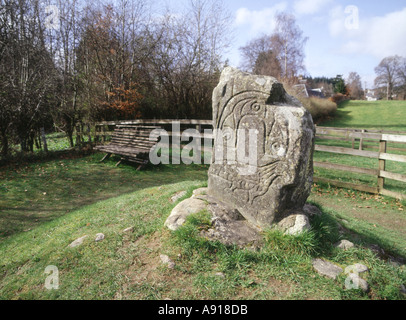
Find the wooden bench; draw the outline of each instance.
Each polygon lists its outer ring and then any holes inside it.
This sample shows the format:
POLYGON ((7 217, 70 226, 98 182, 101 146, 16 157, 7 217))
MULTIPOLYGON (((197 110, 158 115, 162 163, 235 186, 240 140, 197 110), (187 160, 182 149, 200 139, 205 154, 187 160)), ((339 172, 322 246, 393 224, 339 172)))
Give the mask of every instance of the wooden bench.
POLYGON ((149 154, 152 148, 158 143, 159 137, 159 133, 152 134, 153 131, 161 128, 156 126, 145 126, 123 125, 118 125, 114 131, 111 143, 107 145, 96 146, 95 149, 101 152, 107 153, 105 157, 100 161, 102 162, 107 159, 113 154, 121 156, 121 160, 115 165, 117 166, 124 160, 136 163, 140 165, 137 170, 139 170, 149 162, 149 154))

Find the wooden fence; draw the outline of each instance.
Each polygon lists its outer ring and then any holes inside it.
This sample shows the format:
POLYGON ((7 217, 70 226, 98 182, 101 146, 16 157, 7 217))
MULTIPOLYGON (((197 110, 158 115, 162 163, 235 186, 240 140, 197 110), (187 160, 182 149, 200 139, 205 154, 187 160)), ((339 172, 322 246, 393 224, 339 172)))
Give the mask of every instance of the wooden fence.
MULTIPOLYGON (((323 178, 315 176, 313 181, 321 183, 327 183, 334 186, 352 189, 370 193, 383 195, 406 200, 406 168, 404 173, 395 173, 387 170, 387 161, 392 161, 406 163, 406 133, 389 131, 385 132, 361 129, 347 129, 337 128, 317 127, 315 152, 323 152, 375 159, 377 160, 377 164, 376 168, 365 168, 327 162, 314 161, 314 167, 326 169, 343 171, 358 174, 373 176, 376 178, 376 184, 372 186, 359 183, 353 183, 323 178), (400 192, 389 191, 385 187, 385 179, 391 179, 405 184, 404 191, 400 192), (325 145, 333 143, 335 140, 339 144, 348 143, 351 147, 325 145)), ((114 122, 102 122, 95 125, 95 142, 105 142, 107 138, 118 124, 129 124, 133 125, 142 124, 159 125, 167 129, 169 135, 174 136, 178 136, 182 132, 171 132, 170 126, 175 121, 179 123, 184 130, 190 128, 195 128, 202 133, 204 128, 208 128, 212 129, 212 120, 152 120, 141 120, 114 122)), ((78 135, 90 135, 90 130, 83 132, 78 127, 78 135)), ((213 139, 213 135, 201 135, 205 139, 213 139)))
POLYGON ((372 186, 368 185, 350 183, 318 177, 314 177, 314 182, 328 183, 335 186, 353 189, 370 193, 383 195, 406 200, 406 171, 402 174, 387 171, 387 161, 392 161, 406 163, 406 137, 405 133, 397 132, 383 132, 362 130, 318 127, 316 141, 336 140, 337 141, 347 141, 351 142, 352 148, 316 144, 315 151, 326 152, 336 154, 348 155, 356 157, 364 157, 378 160, 376 169, 351 166, 326 162, 314 162, 314 167, 367 175, 376 177, 376 185, 372 186), (385 189, 385 179, 391 179, 405 183, 404 192, 400 193, 385 189), (365 142, 372 143, 374 145, 366 145, 365 142), (359 141, 359 148, 355 147, 359 141), (389 153, 390 150, 398 153, 389 153), (399 146, 404 146, 404 148, 399 148, 399 146), (365 149, 374 149, 372 151, 365 149))

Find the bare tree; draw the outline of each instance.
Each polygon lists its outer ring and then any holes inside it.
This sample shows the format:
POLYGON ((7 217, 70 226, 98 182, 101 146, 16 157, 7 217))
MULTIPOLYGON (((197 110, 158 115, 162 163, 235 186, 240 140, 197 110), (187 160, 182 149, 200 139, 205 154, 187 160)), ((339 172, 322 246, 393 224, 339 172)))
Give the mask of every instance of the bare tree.
POLYGON ((223 65, 222 56, 230 42, 231 16, 220 1, 210 0, 191 0, 183 13, 176 15, 168 13, 161 18, 157 16, 152 17, 148 0, 104 0, 92 3, 85 3, 80 0, 0 0, 0 137, 2 153, 8 153, 10 139, 20 143, 23 151, 31 150, 36 133, 45 123, 50 122, 66 133, 72 146, 74 126, 84 120, 106 120, 124 117, 137 118, 140 114, 157 117, 197 117, 206 118, 211 115, 211 93, 218 80, 219 73, 223 65), (48 12, 49 5, 55 5, 57 16, 48 12), (52 27, 47 26, 50 19, 55 18, 52 22, 52 27))
POLYGON ((273 50, 271 39, 269 36, 265 35, 258 38, 251 40, 246 46, 240 47, 240 51, 242 56, 242 63, 241 67, 243 70, 257 74, 273 76, 280 79, 282 70, 277 56, 273 50))
POLYGON ((73 135, 76 124, 81 121, 85 114, 83 105, 79 103, 79 95, 81 88, 81 81, 80 76, 77 71, 77 64, 76 49, 79 43, 81 35, 80 13, 82 8, 79 0, 58 0, 57 5, 59 17, 59 23, 55 29, 50 28, 46 29, 46 32, 49 45, 49 50, 55 62, 58 72, 58 76, 54 93, 54 104, 51 109, 51 113, 53 117, 54 124, 57 128, 65 133, 71 146, 74 147, 73 135))
POLYGON ((347 87, 349 90, 351 99, 361 100, 364 96, 364 92, 362 86, 361 78, 359 74, 355 72, 350 72, 350 73, 346 82, 347 83, 347 87))
MULTIPOLYGON (((49 109, 50 98, 55 78, 55 69, 52 59, 47 49, 44 34, 44 19, 39 0, 22 0, 17 2, 8 0, 3 0, 1 6, 3 11, 1 16, 3 28, 2 34, 3 42, 7 44, 2 48, 1 70, 3 74, 2 79, 2 85, 5 89, 1 103, 5 106, 1 111, 3 120, 8 122, 7 126, 2 125, 2 137, 7 136, 7 131, 13 130, 12 134, 20 144, 22 151, 32 151, 35 137, 46 120, 49 109)), ((7 153, 7 142, 3 139, 3 153, 7 153)))
POLYGON ((274 52, 270 50, 270 51, 260 53, 255 63, 255 67, 253 71, 256 74, 273 76, 279 79, 281 78, 282 70, 281 66, 278 59, 274 52))
POLYGON ((303 32, 296 23, 296 19, 293 15, 286 13, 279 13, 276 17, 276 27, 274 31, 271 35, 264 35, 251 41, 245 46, 240 48, 243 60, 242 68, 248 71, 263 73, 274 76, 281 80, 285 81, 294 80, 301 72, 305 72, 304 61, 304 47, 308 39, 303 36, 303 32))
POLYGON ((296 23, 296 18, 291 14, 282 12, 276 15, 276 28, 271 38, 272 46, 282 65, 282 78, 286 80, 291 79, 299 75, 299 73, 305 71, 304 62, 304 47, 308 39, 309 38, 303 36, 303 32, 296 23))
POLYGON ((406 58, 402 57, 400 63, 400 67, 398 73, 400 80, 400 92, 402 92, 403 96, 403 100, 406 100, 406 58))
POLYGON ((218 80, 218 75, 222 65, 222 54, 226 48, 229 40, 227 36, 231 21, 228 12, 222 7, 220 2, 212 0, 192 0, 184 13, 176 16, 168 12, 164 16, 159 22, 156 37, 158 42, 148 68, 151 70, 149 76, 151 80, 151 90, 148 96, 156 98, 151 104, 158 104, 162 107, 161 114, 178 118, 203 117, 211 117, 211 94, 218 80))
POLYGON ((385 57, 375 69, 375 73, 377 74, 377 78, 375 80, 375 85, 379 87, 380 86, 386 86, 386 92, 387 100, 392 100, 393 98, 394 90, 395 86, 401 85, 401 76, 400 72, 402 63, 402 57, 395 55, 396 56, 385 57))

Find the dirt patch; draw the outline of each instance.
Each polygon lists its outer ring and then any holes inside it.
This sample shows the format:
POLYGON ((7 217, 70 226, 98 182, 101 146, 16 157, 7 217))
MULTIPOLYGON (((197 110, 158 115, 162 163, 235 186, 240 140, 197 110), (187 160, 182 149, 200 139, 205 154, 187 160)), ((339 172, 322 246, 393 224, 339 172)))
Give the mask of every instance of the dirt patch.
POLYGON ((125 274, 128 278, 131 284, 134 283, 140 283, 151 279, 156 275, 156 271, 161 263, 160 258, 160 250, 162 246, 161 241, 161 237, 156 233, 152 234, 154 235, 143 236, 136 240, 136 242, 132 245, 134 249, 133 255, 129 258, 132 259, 132 264, 125 274))
POLYGON ((247 300, 245 299, 253 300, 257 299, 274 300, 281 300, 288 299, 297 288, 295 285, 287 281, 283 282, 271 277, 265 280, 258 277, 250 271, 250 277, 253 286, 257 286, 258 288, 253 290, 252 288, 242 288, 238 295, 234 298, 237 300, 247 300))
POLYGON ((163 264, 160 255, 165 253, 165 247, 163 244, 168 235, 164 232, 160 231, 150 235, 142 236, 134 242, 127 241, 123 247, 126 254, 131 261, 130 266, 123 275, 125 280, 120 291, 116 295, 116 299, 145 299, 146 296, 151 297, 151 291, 156 291, 156 295, 151 298, 162 299, 168 297, 173 289, 181 287, 179 283, 183 281, 183 275, 178 271, 173 269, 169 269, 167 265, 163 264))

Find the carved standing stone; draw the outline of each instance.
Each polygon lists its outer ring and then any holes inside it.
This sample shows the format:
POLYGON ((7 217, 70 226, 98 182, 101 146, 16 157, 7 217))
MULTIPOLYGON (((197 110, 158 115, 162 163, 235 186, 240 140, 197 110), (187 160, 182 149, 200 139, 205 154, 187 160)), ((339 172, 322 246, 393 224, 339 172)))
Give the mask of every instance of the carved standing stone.
POLYGON ((313 175, 313 160, 315 129, 311 115, 296 99, 288 95, 281 84, 273 77, 250 75, 228 66, 222 73, 219 85, 215 89, 213 95, 213 121, 215 137, 213 158, 209 172, 208 195, 231 208, 238 210, 251 224, 262 227, 269 227, 283 219, 293 211, 302 209, 311 191, 313 175))

